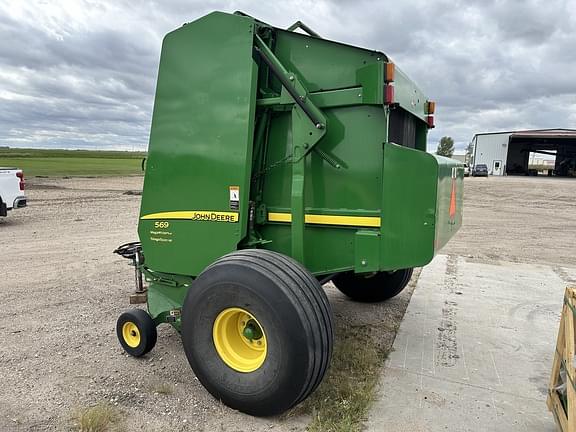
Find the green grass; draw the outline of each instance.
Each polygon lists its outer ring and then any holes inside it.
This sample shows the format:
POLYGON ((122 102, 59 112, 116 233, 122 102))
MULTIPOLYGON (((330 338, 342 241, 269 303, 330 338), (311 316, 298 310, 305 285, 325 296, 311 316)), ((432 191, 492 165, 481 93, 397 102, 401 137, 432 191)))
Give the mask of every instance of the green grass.
MULTIPOLYGON (((387 312, 389 319, 368 324, 355 322, 340 315, 334 320, 335 327, 334 350, 330 367, 326 376, 316 391, 301 404, 285 414, 285 418, 302 415, 311 415, 311 421, 307 428, 307 432, 357 432, 361 431, 375 397, 379 378, 386 359, 392 349, 393 342, 409 300, 399 306, 391 309, 387 312)), ((419 278, 420 270, 416 269, 407 290, 413 290, 419 278)))
POLYGON ((142 152, 98 151, 76 150, 50 150, 28 149, 10 149, 0 148, 0 166, 9 167, 16 167, 22 169, 27 177, 38 176, 60 177, 65 176, 104 176, 127 175, 137 175, 142 174, 141 163, 146 154, 142 152))
POLYGON ((118 430, 121 423, 121 415, 119 410, 110 404, 105 403, 101 403, 94 406, 78 410, 73 417, 73 428, 79 432, 104 432, 118 430))
POLYGON ((303 403, 288 413, 287 417, 303 414, 312 414, 312 420, 308 428, 308 432, 355 432, 360 430, 373 400, 382 365, 389 352, 375 343, 370 326, 353 326, 353 328, 344 325, 336 329, 335 345, 331 365, 327 375, 317 390, 303 403))
POLYGON ((311 432, 321 432, 325 431, 338 432, 358 431, 373 400, 381 366, 383 362, 384 354, 379 352, 368 334, 357 328, 357 335, 342 338, 336 346, 330 371, 328 377, 323 382, 310 402, 312 406, 312 421, 308 429, 311 432))

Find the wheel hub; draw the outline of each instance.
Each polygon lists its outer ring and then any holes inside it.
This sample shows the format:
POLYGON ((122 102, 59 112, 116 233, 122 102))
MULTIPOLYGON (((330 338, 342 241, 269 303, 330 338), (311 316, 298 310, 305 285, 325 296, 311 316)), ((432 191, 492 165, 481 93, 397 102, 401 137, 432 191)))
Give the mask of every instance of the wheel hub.
POLYGON ((137 347, 140 343, 141 338, 139 330, 135 323, 131 322, 126 322, 122 327, 122 335, 126 343, 129 347, 133 348, 137 347))
POLYGON ((264 363, 267 353, 267 343, 265 334, 261 325, 253 315, 244 309, 238 308, 228 308, 219 313, 213 325, 213 339, 216 350, 223 362, 233 369, 240 372, 252 372, 258 369, 264 363))

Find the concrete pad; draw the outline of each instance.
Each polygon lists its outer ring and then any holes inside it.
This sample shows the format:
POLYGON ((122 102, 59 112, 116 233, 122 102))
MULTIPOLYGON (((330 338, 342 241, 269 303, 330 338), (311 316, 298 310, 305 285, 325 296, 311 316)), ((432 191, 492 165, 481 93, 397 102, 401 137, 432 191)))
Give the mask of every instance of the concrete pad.
POLYGON ((451 255, 437 257, 423 270, 394 344, 394 348, 385 365, 377 399, 367 420, 367 429, 375 431, 556 431, 554 421, 545 404, 547 387, 553 358, 565 286, 576 274, 575 268, 501 262, 488 263, 451 255))

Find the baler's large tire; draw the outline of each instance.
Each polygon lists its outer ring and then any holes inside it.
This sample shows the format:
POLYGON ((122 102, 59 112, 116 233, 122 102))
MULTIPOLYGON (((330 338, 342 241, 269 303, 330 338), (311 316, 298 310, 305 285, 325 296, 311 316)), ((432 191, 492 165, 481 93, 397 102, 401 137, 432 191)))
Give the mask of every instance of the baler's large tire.
POLYGON ((396 296, 406 287, 412 276, 413 272, 413 268, 395 270, 394 272, 380 272, 368 275, 356 274, 351 272, 340 273, 331 280, 340 291, 353 300, 361 302, 380 302, 396 296))
POLYGON ((326 295, 317 281, 306 269, 294 260, 278 253, 255 249, 236 251, 221 258, 204 270, 192 284, 185 299, 182 311, 182 339, 187 358, 199 380, 213 396, 233 408, 252 415, 265 416, 280 414, 305 399, 320 383, 329 365, 333 344, 333 332, 331 311, 326 295))
POLYGON ((156 326, 153 320, 146 311, 139 309, 132 309, 120 315, 117 321, 116 330, 119 341, 124 350, 129 354, 135 357, 140 357, 152 350, 156 343, 157 339, 157 333, 156 326))

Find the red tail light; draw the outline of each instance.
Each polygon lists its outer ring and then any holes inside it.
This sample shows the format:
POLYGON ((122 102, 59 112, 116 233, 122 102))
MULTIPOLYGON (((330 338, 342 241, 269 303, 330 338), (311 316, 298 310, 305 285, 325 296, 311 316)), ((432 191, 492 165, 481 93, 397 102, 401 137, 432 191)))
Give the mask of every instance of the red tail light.
POLYGON ((386 84, 384 88, 384 96, 385 99, 383 104, 390 105, 394 103, 394 86, 390 84, 386 84))
POLYGON ((428 115, 427 117, 426 115, 426 120, 428 127, 429 128, 433 128, 435 127, 434 123, 434 119, 433 115, 428 115))
POLYGON ((19 187, 22 192, 25 188, 24 176, 22 171, 18 171, 16 174, 16 176, 20 179, 19 186, 19 187))

